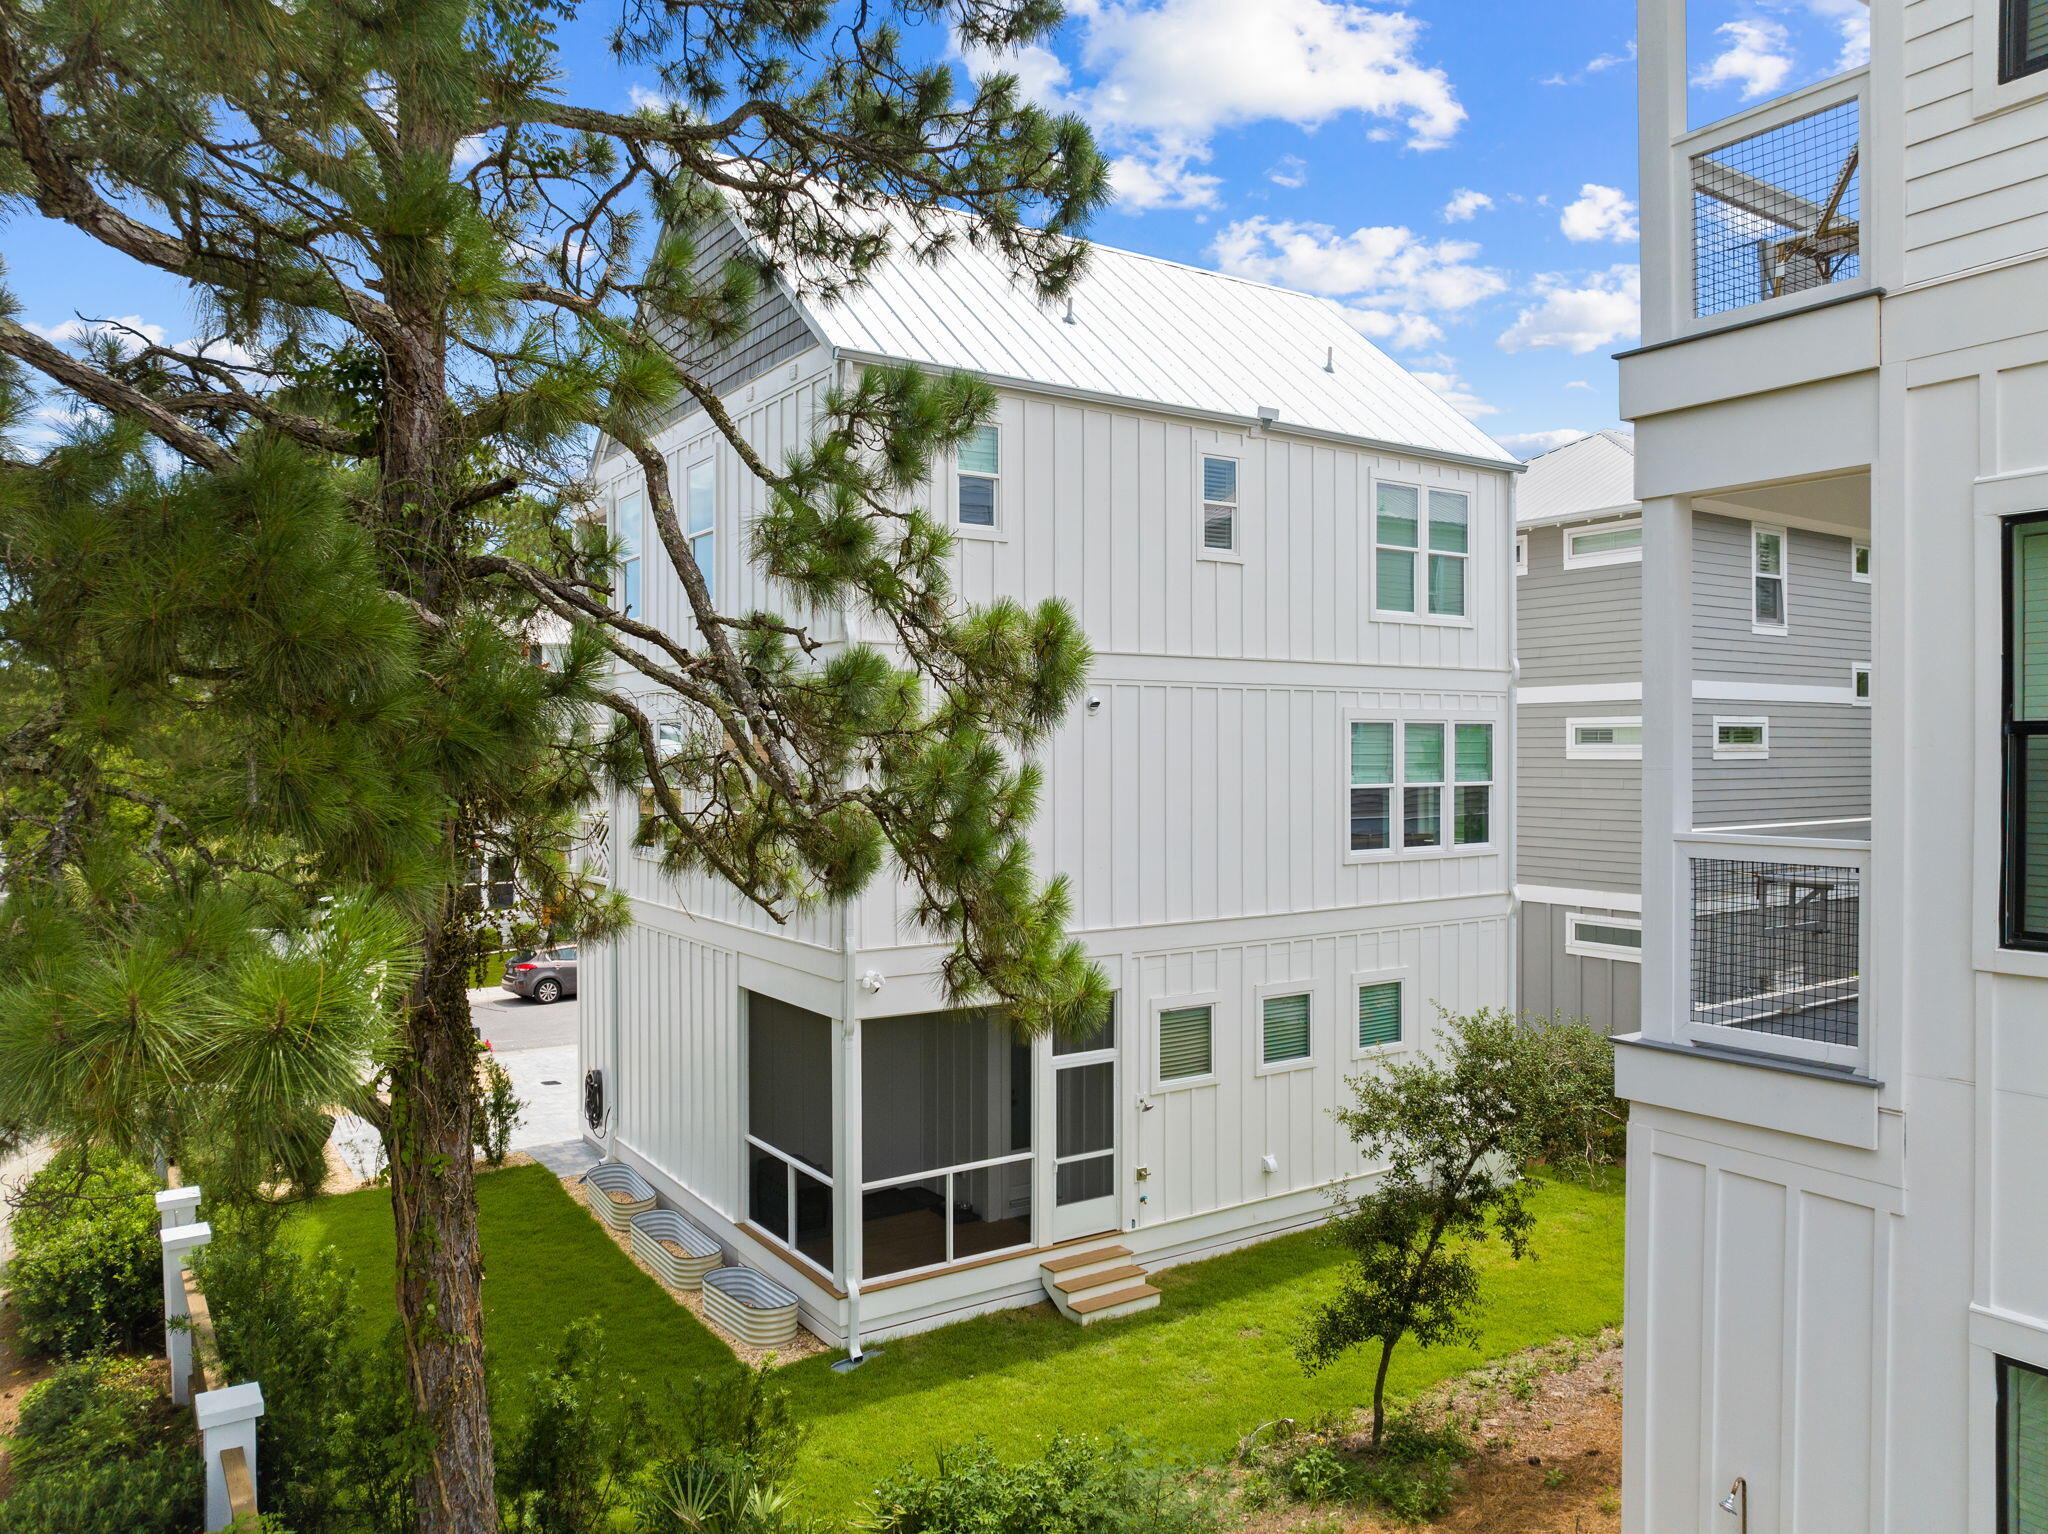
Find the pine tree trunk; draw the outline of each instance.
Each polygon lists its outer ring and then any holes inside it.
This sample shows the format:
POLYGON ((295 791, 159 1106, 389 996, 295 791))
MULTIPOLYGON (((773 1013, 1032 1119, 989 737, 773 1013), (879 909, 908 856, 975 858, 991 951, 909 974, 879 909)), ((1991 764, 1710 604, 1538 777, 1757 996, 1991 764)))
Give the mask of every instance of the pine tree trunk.
POLYGON ((406 1023, 407 1047, 392 1076, 391 1128, 387 1139, 396 1233, 398 1303, 406 1341, 408 1375, 415 1410, 432 1434, 424 1466, 415 1483, 420 1534, 495 1534, 498 1524, 485 1372, 481 1306, 482 1265, 477 1226, 472 1147, 473 1038, 466 995, 468 945, 442 929, 428 940, 425 969, 406 1023))

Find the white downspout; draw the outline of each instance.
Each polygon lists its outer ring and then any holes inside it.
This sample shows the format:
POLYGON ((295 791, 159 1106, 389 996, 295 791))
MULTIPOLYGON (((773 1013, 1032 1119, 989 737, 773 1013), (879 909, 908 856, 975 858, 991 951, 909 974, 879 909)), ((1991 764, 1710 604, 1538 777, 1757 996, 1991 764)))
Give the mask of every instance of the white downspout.
POLYGON ((841 992, 839 1099, 840 1143, 836 1164, 846 1296, 846 1358, 831 1366, 842 1371, 857 1367, 866 1360, 860 1335, 861 1303, 860 1275, 863 1264, 861 1213, 861 1144, 863 1129, 862 1057, 859 1016, 859 982, 855 966, 853 902, 850 898, 840 905, 840 938, 843 962, 841 992))

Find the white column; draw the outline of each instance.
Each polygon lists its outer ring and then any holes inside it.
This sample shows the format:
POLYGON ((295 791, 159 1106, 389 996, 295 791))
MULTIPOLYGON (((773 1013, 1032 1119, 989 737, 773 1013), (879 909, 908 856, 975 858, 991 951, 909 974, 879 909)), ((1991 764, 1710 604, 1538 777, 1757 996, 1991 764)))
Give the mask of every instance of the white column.
POLYGON ((1673 175, 1672 141, 1687 130, 1686 0, 1638 0, 1639 194, 1642 233, 1641 338, 1645 345, 1673 337, 1681 319, 1690 316, 1692 301, 1689 291, 1692 200, 1689 186, 1681 190, 1673 175))
POLYGON ((184 1286, 184 1272, 188 1253, 209 1243, 211 1234, 210 1227, 205 1221, 166 1228, 161 1231, 163 1296, 166 1318, 166 1350, 170 1365, 172 1400, 178 1404, 187 1404, 192 1399, 193 1335, 186 1323, 190 1313, 184 1286))
POLYGON ((837 1138, 834 1160, 836 1249, 839 1265, 838 1278, 847 1293, 843 1312, 849 1356, 856 1361, 860 1358, 861 1273, 864 1260, 862 1214, 863 1058, 859 1012, 863 993, 857 969, 856 921, 851 901, 842 903, 840 926, 843 965, 838 1049, 835 1067, 837 1138))
POLYGON ((1642 576, 1643 640, 1643 870, 1642 1034, 1650 1038, 1677 1042, 1690 1005, 1690 932, 1689 871, 1672 838, 1692 828, 1693 702, 1692 510, 1689 497, 1669 496, 1645 499, 1642 576))
POLYGON ((256 1483, 256 1423, 265 1410, 260 1385, 252 1382, 200 1393, 193 1404, 201 1436, 206 1482, 205 1527, 209 1534, 232 1527, 234 1517, 222 1455, 231 1448, 242 1449, 253 1489, 256 1483))

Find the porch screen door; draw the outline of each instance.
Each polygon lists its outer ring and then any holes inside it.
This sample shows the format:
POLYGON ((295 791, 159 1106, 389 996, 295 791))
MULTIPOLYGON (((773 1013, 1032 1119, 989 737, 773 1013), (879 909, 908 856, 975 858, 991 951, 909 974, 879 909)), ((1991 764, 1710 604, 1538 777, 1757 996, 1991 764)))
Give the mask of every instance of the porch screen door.
POLYGON ((1055 1158, 1055 1190, 1052 1241, 1059 1241, 1116 1229, 1119 1225, 1116 1135, 1117 1119, 1115 1021, 1113 1015, 1093 1037, 1054 1041, 1055 1158))

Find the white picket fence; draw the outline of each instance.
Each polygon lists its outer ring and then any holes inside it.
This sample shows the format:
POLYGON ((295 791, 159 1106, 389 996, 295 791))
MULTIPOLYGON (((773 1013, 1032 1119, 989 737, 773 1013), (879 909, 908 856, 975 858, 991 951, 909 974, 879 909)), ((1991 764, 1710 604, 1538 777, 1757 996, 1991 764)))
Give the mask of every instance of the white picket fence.
POLYGON ((265 1410, 260 1385, 253 1381, 208 1389, 205 1374, 205 1357, 216 1356, 211 1318, 204 1295, 188 1266, 189 1255, 210 1242, 211 1227, 200 1218, 201 1188, 181 1185, 155 1194, 161 1229, 163 1289, 172 1400, 193 1406, 199 1429, 206 1484, 205 1529, 210 1532, 255 1526, 258 1518, 256 1425, 265 1410))

